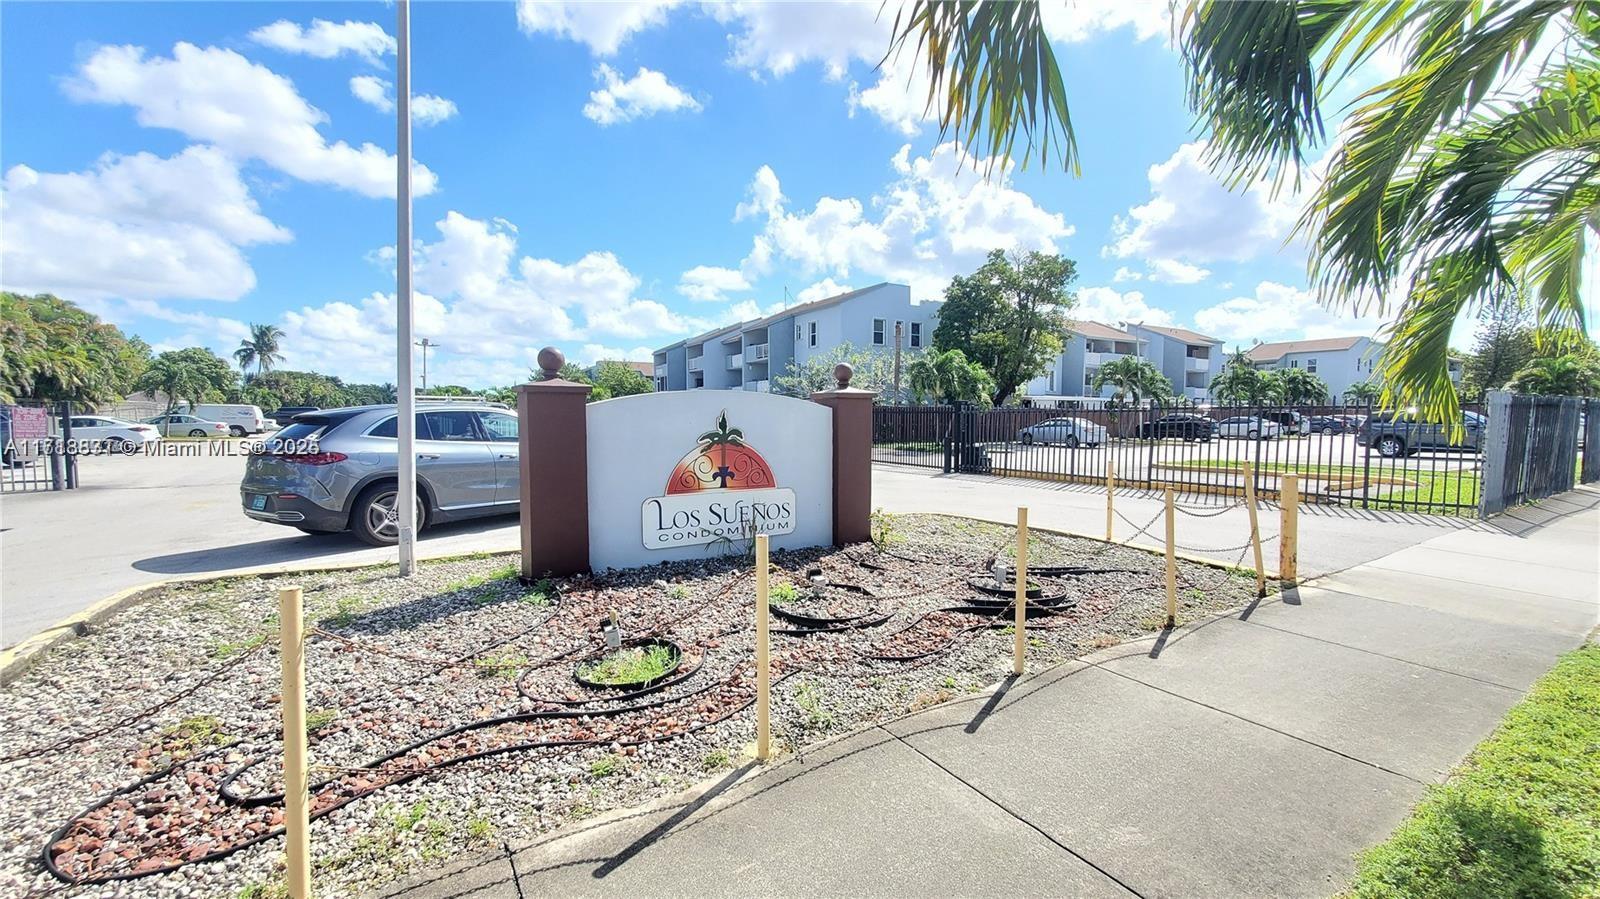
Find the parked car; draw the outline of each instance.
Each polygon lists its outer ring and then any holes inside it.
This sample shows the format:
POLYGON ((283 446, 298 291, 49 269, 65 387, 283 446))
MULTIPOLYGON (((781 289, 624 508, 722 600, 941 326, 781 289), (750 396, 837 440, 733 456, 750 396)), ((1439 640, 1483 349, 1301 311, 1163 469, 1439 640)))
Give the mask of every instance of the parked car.
POLYGON ((1341 434, 1353 429, 1353 425, 1342 416, 1323 415, 1309 417, 1307 424, 1310 434, 1341 434))
POLYGON ((1057 445, 1075 448, 1081 445, 1098 446, 1106 442, 1106 428, 1086 419, 1074 417, 1063 417, 1046 420, 1022 429, 1018 433, 1017 440, 1026 445, 1036 444, 1057 445))
POLYGON ((154 425, 163 436, 216 437, 230 436, 230 427, 220 422, 203 419, 187 413, 169 413, 143 420, 144 424, 154 425))
POLYGON ((1225 438, 1270 439, 1280 437, 1283 429, 1277 422, 1256 416, 1235 416, 1220 421, 1217 426, 1217 436, 1225 438))
POLYGON ((287 426, 292 420, 295 415, 311 412, 320 411, 319 407, 307 406, 289 406, 280 408, 267 415, 280 427, 287 426))
POLYGON ((1357 429, 1356 440, 1358 444, 1389 458, 1415 454, 1424 449, 1445 449, 1480 452, 1488 423, 1483 415, 1470 411, 1462 411, 1462 432, 1459 439, 1455 439, 1446 424, 1421 421, 1414 410, 1394 412, 1376 412, 1357 429))
POLYGON ((1201 442, 1208 442, 1216 434, 1213 420, 1204 416, 1192 414, 1181 413, 1167 415, 1145 423, 1139 428, 1139 437, 1147 439, 1180 438, 1187 441, 1197 440, 1201 442))
MULTIPOLYGON (((351 531, 364 542, 382 547, 398 541, 397 492, 396 407, 391 404, 303 412, 265 444, 270 452, 250 456, 240 488, 243 513, 254 519, 292 526, 310 534, 351 531)), ((512 412, 486 404, 426 404, 416 407, 416 436, 419 528, 445 521, 519 511, 518 419, 512 412)))
POLYGON ((103 416, 78 415, 69 418, 73 439, 77 441, 96 441, 110 450, 117 452, 125 452, 127 448, 161 440, 161 436, 153 425, 130 422, 120 419, 103 416))
POLYGON ((190 413, 202 419, 221 422, 229 426, 230 433, 237 438, 266 431, 266 418, 259 406, 242 404, 200 404, 191 409, 190 413))
POLYGON ((1295 435, 1307 433, 1309 429, 1306 416, 1298 412, 1292 411, 1266 411, 1261 413, 1260 417, 1278 425, 1282 434, 1295 435))

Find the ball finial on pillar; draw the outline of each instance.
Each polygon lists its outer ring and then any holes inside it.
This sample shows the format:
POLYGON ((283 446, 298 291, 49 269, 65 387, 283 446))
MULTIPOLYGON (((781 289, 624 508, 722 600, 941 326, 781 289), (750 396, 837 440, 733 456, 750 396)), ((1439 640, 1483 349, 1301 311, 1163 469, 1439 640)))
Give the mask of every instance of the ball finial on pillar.
POLYGON ((565 365, 565 358, 563 353, 556 348, 547 346, 539 351, 537 355, 537 362, 542 372, 542 380, 553 380, 559 377, 561 368, 565 365))
POLYGON ((839 389, 848 389, 850 381, 853 375, 853 369, 851 365, 841 362, 834 367, 833 372, 835 378, 839 389))

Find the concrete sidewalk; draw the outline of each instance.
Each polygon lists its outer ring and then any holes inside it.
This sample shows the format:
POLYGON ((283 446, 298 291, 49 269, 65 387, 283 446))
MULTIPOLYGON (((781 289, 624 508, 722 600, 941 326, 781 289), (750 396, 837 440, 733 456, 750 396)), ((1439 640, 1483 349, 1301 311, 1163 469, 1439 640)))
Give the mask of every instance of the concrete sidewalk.
POLYGON ((684 796, 568 829, 514 853, 469 861, 405 885, 396 892, 417 897, 556 895, 959 895, 1320 896, 1336 891, 1353 869, 1353 854, 1385 837, 1424 793, 1482 739, 1559 654, 1582 643, 1600 617, 1600 491, 1585 488, 1496 521, 1492 528, 1451 531, 1306 584, 1237 613, 1151 640, 1124 645, 859 734, 759 772, 746 767, 684 796))

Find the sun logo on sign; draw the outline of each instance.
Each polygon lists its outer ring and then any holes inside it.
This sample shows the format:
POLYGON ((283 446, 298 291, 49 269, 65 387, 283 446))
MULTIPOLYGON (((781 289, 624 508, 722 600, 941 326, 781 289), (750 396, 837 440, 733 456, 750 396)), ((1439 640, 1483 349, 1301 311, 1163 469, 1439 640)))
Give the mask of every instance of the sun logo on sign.
POLYGON ((672 471, 666 490, 667 495, 689 493, 705 490, 770 488, 775 486, 775 479, 768 464, 760 454, 746 443, 742 429, 730 426, 724 409, 717 419, 716 428, 699 436, 696 448, 682 458, 672 471))

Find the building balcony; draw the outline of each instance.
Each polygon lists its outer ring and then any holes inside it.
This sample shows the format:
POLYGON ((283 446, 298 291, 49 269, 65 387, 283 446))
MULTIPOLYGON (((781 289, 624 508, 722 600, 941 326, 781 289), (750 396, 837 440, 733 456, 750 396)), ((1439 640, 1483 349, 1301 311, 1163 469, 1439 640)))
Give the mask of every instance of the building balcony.
POLYGON ((746 347, 746 351, 742 355, 750 362, 766 362, 769 358, 769 344, 758 344, 746 347))
POLYGON ((1202 357, 1191 357, 1186 357, 1185 368, 1186 372, 1205 372, 1210 371, 1210 359, 1202 357))
POLYGON ((658 379, 662 379, 667 377, 668 367, 666 364, 657 364, 654 368, 654 376, 658 379))
POLYGON ((1086 368, 1096 368, 1106 363, 1130 357, 1132 353, 1104 352, 1085 352, 1084 357, 1084 364, 1086 368))
POLYGON ((699 371, 703 371, 704 367, 704 356, 697 356, 687 360, 687 370, 692 372, 699 371))
POLYGON ((727 357, 727 362, 726 366, 727 370, 737 370, 742 369, 744 361, 743 353, 736 353, 727 357))
POLYGON ((1198 402, 1206 402, 1209 398, 1208 388, 1200 387, 1187 386, 1183 388, 1183 395, 1189 399, 1198 402))

